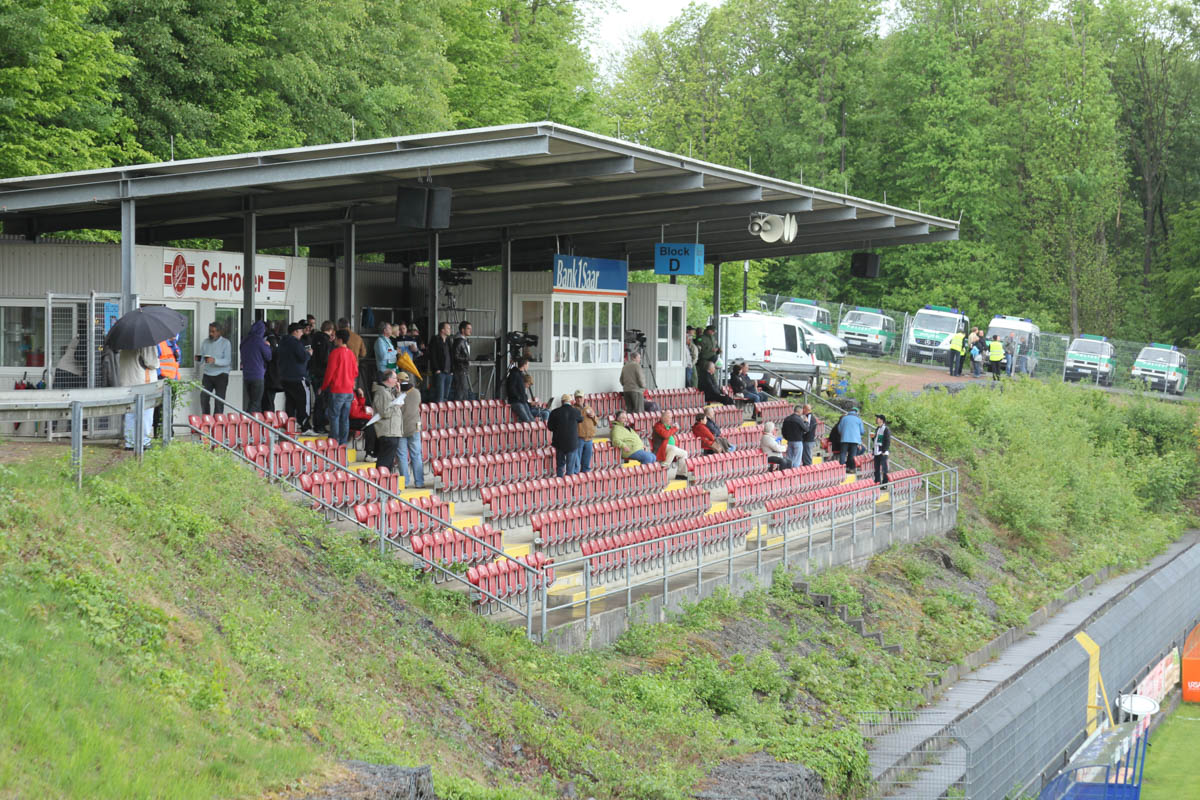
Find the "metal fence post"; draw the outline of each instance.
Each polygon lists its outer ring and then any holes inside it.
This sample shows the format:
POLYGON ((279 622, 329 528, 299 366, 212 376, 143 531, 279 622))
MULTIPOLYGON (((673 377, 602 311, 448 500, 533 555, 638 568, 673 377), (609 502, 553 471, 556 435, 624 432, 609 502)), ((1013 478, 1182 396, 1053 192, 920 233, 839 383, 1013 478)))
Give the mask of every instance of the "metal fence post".
POLYGON ((133 446, 135 455, 140 462, 144 454, 143 437, 145 436, 144 425, 145 395, 138 393, 135 399, 134 418, 133 423, 135 440, 133 446))
POLYGON ((162 434, 161 438, 164 447, 168 446, 171 441, 173 433, 173 392, 169 381, 164 381, 161 399, 162 407, 161 418, 162 416, 162 434))
POLYGON ((82 445, 83 423, 82 403, 74 400, 71 404, 71 465, 76 474, 76 489, 82 489, 82 445))
POLYGON ((274 429, 272 428, 268 430, 268 478, 269 482, 275 482, 275 449, 276 437, 274 429))

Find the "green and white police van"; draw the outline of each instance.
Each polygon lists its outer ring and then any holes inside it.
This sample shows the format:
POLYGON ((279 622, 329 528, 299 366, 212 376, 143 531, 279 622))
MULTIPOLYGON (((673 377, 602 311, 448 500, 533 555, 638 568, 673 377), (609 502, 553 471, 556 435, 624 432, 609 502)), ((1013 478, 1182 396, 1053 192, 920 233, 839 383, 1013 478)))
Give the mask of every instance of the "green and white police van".
POLYGON ((1176 346, 1158 343, 1153 343, 1140 351, 1132 369, 1132 376, 1135 382, 1139 381, 1148 388, 1182 395, 1186 388, 1188 380, 1187 358, 1176 346))
POLYGON ((895 347, 897 336, 895 320, 884 313, 882 309, 858 306, 844 315, 838 326, 837 336, 845 341, 849 350, 880 355, 891 353, 895 347))
POLYGON ((808 299, 792 298, 792 300, 781 305, 778 310, 780 314, 800 319, 826 332, 832 332, 833 328, 830 314, 828 310, 818 305, 816 301, 808 299))
POLYGON ((1040 343, 1040 329, 1031 319, 999 314, 992 318, 986 334, 986 339, 989 343, 995 334, 1003 344, 1011 334, 1018 347, 1014 372, 1033 375, 1038 362, 1038 351, 1040 343))
POLYGON ((907 362, 918 362, 926 359, 933 363, 949 364, 949 341, 954 332, 959 331, 968 332, 970 324, 969 318, 955 308, 927 304, 923 309, 917 311, 909 325, 904 344, 905 350, 903 359, 907 362))
POLYGON ((1115 348, 1104 336, 1084 334, 1072 341, 1066 352, 1064 360, 1064 381, 1085 381, 1112 387, 1115 374, 1115 348))

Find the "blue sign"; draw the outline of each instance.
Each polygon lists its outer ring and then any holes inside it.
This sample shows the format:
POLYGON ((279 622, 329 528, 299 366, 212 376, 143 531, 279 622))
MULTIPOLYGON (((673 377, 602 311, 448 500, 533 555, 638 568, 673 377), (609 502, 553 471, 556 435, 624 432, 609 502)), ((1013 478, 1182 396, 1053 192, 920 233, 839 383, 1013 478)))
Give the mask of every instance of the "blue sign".
POLYGON ((659 243, 654 245, 654 273, 661 275, 687 275, 702 276, 704 272, 704 245, 697 243, 680 244, 676 243, 659 243))
POLYGON ((553 292, 558 293, 592 294, 619 296, 626 296, 628 289, 628 262, 621 260, 592 258, 560 254, 555 254, 553 266, 553 292))
POLYGON ((103 315, 103 331, 106 336, 117 320, 119 316, 119 304, 110 302, 104 302, 102 311, 103 315))

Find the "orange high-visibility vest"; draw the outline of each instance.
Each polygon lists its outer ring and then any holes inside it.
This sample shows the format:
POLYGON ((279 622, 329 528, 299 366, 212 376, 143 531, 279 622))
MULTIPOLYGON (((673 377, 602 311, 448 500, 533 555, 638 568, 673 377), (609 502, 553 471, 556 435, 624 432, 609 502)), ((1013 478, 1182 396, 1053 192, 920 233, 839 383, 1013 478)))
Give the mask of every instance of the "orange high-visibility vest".
POLYGON ((180 367, 170 343, 166 341, 158 343, 159 368, 162 379, 167 379, 180 380, 180 367))

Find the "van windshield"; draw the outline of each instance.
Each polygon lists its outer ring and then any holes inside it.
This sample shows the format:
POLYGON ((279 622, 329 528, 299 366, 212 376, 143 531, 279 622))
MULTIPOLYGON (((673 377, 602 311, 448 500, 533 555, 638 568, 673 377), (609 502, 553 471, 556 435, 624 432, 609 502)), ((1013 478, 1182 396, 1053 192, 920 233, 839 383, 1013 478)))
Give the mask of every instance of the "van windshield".
POLYGON ((1170 364, 1174 363, 1174 359, 1175 351, 1167 350, 1163 348, 1155 348, 1149 347, 1143 349, 1139 355, 1138 360, 1155 363, 1170 364))
POLYGON ((1106 347, 1107 343, 1095 340, 1081 339, 1075 339, 1070 346, 1069 351, 1087 354, 1103 355, 1107 355, 1106 347))
POLYGON ((860 325, 865 327, 878 328, 882 328, 882 321, 879 315, 871 313, 858 311, 850 311, 842 319, 843 323, 860 325))
POLYGON ((806 304, 792 303, 785 303, 780 308, 781 314, 808 321, 815 321, 818 317, 818 307, 806 304))
POLYGON ((994 335, 999 337, 1002 342, 1006 340, 1011 333, 1015 340, 1023 345, 1027 343, 1028 331, 1021 331, 999 326, 989 326, 987 333, 987 339, 990 341, 994 335))
POLYGON ((921 311, 916 314, 914 320, 914 326, 921 329, 938 332, 953 333, 958 327, 960 323, 959 318, 955 317, 921 311))

